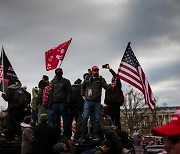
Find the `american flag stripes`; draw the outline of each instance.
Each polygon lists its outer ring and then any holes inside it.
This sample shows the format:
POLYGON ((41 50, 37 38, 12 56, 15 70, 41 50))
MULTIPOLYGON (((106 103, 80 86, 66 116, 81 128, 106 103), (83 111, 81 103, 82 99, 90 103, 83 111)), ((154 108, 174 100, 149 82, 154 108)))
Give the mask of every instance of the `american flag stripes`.
POLYGON ((145 103, 148 104, 149 108, 152 110, 153 110, 156 104, 156 101, 153 95, 150 85, 147 80, 145 74, 138 61, 135 55, 132 50, 131 46, 130 45, 131 43, 129 42, 126 49, 121 62, 118 70, 118 74, 117 77, 121 79, 135 87, 141 91, 144 95, 145 103))

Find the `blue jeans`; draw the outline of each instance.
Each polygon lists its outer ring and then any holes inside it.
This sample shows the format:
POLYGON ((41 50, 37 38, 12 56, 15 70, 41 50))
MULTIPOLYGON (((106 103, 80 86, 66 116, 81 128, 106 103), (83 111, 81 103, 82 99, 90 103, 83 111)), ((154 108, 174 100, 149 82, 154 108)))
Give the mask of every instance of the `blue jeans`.
POLYGON ((38 110, 36 109, 32 109, 31 114, 33 121, 33 122, 32 126, 35 127, 38 122, 38 110))
POLYGON ((48 120, 47 123, 51 126, 53 127, 54 125, 54 115, 53 110, 49 109, 46 109, 45 112, 48 116, 48 120))
POLYGON ((85 100, 84 104, 83 115, 82 130, 82 137, 86 136, 87 134, 87 124, 89 116, 90 116, 91 121, 91 125, 92 129, 93 138, 98 138, 99 136, 98 131, 99 133, 99 121, 101 106, 101 102, 99 101, 89 101, 85 100))
POLYGON ((61 117, 62 115, 63 123, 63 128, 65 131, 66 127, 65 129, 66 114, 66 103, 53 103, 52 107, 54 114, 54 126, 56 130, 56 132, 58 136, 58 138, 60 137, 61 133, 61 127, 60 129, 61 121, 61 117))

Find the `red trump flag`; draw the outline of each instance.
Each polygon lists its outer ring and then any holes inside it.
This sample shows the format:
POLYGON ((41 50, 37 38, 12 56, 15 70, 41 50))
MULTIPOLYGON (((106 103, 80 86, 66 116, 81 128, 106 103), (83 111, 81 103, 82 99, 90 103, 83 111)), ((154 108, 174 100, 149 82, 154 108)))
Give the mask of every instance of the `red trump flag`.
POLYGON ((71 42, 72 38, 71 39, 65 42, 54 48, 49 50, 46 52, 45 53, 46 69, 47 71, 51 70, 56 69, 57 65, 58 65, 59 61, 63 61, 64 58, 67 50, 71 42))
POLYGON ((129 42, 126 49, 119 67, 118 72, 118 78, 119 78, 130 84, 138 89, 144 94, 145 102, 149 107, 152 111, 153 110, 156 104, 156 101, 153 95, 150 85, 147 80, 145 74, 138 61, 134 53, 133 52, 129 42))

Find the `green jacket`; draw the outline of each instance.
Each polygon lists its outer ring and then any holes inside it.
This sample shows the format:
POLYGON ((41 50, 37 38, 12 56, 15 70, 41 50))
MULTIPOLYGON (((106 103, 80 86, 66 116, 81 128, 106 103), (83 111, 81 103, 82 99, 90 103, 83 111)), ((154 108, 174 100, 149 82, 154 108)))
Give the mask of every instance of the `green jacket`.
POLYGON ((81 95, 86 97, 84 98, 89 101, 101 101, 102 89, 103 87, 106 90, 110 89, 111 87, 112 86, 108 85, 104 78, 101 76, 95 78, 94 77, 90 77, 87 81, 86 78, 83 82, 81 86, 81 95), (89 88, 91 91, 91 95, 87 95, 89 94, 89 88))

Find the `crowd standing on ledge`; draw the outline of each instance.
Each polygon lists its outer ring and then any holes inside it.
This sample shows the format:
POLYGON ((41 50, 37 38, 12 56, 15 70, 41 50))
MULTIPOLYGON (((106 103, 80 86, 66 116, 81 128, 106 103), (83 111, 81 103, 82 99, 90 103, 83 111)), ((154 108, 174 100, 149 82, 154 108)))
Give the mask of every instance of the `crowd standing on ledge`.
MULTIPOLYGON (((31 94, 26 91, 27 87, 21 87, 21 84, 10 81, 6 93, 2 94, 3 99, 8 102, 6 128, 2 133, 6 135, 4 141, 9 142, 22 142, 21 150, 21 154, 75 154, 79 152, 76 150, 77 145, 90 144, 89 148, 82 152, 82 154, 88 154, 92 153, 97 154, 103 154, 107 153, 112 154, 147 154, 147 149, 143 144, 144 138, 142 133, 136 132, 133 135, 131 140, 127 132, 121 129, 120 114, 120 107, 123 103, 124 99, 122 90, 121 89, 121 81, 116 76, 116 74, 110 67, 108 63, 102 67, 109 70, 113 77, 111 83, 107 84, 105 79, 99 75, 99 66, 94 66, 83 75, 83 82, 79 78, 71 85, 70 81, 63 77, 63 72, 62 68, 56 68, 54 77, 49 83, 49 77, 44 74, 36 87, 32 88, 32 100, 31 98, 31 94), (107 105, 105 109, 101 103, 102 88, 106 89, 104 103, 107 105)), ((163 136, 165 143, 165 149, 170 154, 180 154, 180 109, 177 110, 169 125, 153 128, 152 133, 156 135, 163 136)))

